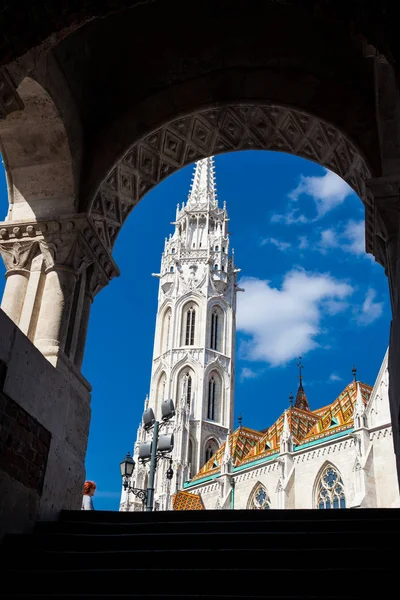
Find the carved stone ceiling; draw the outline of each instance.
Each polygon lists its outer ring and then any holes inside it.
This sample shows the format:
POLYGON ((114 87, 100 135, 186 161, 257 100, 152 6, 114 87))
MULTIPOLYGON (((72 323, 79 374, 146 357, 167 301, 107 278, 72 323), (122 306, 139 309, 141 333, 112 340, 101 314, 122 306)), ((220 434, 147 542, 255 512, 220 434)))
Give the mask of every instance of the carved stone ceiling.
POLYGON ((366 228, 367 252, 372 251, 373 226, 372 221, 372 196, 365 183, 371 176, 368 166, 354 145, 335 128, 311 116, 286 108, 274 106, 233 106, 208 110, 178 119, 159 129, 132 147, 102 185, 92 205, 90 214, 97 231, 107 247, 111 250, 122 225, 135 205, 158 183, 179 169, 201 158, 226 152, 244 150, 266 150, 286 152, 308 159, 325 167, 339 175, 354 189, 366 207, 366 228))

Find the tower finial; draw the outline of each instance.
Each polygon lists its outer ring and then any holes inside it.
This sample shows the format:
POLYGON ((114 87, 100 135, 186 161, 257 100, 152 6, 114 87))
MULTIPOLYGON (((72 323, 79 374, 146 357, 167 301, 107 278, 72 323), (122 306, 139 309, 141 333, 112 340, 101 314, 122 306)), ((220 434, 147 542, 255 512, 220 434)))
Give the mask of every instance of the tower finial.
POLYGON ((290 393, 289 398, 290 404, 290 408, 292 408, 293 402, 293 400, 294 398, 292 393, 290 393))
POLYGON ((188 209, 196 207, 198 205, 206 205, 212 208, 216 208, 218 204, 217 198, 215 177, 214 168, 214 156, 199 160, 195 164, 194 173, 187 204, 188 209))
POLYGON ((302 369, 304 368, 301 362, 302 358, 301 356, 298 356, 298 361, 297 365, 299 368, 299 378, 300 383, 299 385, 301 389, 303 387, 302 380, 302 369))
POLYGON ((357 380, 357 369, 354 364, 352 370, 352 372, 354 380, 355 383, 357 380))
POLYGON ((240 428, 242 425, 242 420, 243 418, 241 414, 238 416, 238 422, 240 428))

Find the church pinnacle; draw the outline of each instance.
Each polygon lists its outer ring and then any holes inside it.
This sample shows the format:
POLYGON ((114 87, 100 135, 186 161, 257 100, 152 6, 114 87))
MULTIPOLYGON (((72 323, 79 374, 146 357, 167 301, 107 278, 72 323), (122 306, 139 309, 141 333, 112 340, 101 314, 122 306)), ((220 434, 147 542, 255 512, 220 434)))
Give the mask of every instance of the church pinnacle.
POLYGON ((188 198, 187 209, 193 209, 203 207, 205 203, 211 208, 216 208, 218 203, 217 200, 215 174, 214 157, 209 157, 204 159, 200 160, 195 163, 195 168, 191 186, 188 198))
POLYGON ((304 368, 301 362, 301 356, 298 357, 299 360, 297 364, 299 368, 299 385, 294 406, 302 410, 310 411, 310 409, 306 395, 303 387, 302 374, 302 369, 304 368))

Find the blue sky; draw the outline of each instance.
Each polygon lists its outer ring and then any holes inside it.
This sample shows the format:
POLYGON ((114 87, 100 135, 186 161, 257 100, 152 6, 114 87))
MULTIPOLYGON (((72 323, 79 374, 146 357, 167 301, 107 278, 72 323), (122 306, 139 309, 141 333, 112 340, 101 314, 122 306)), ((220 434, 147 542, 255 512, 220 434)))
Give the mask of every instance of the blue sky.
MULTIPOLYGON (((215 157, 217 189, 220 205, 226 200, 230 219, 231 248, 235 248, 235 261, 240 270, 239 283, 246 291, 238 294, 236 379, 235 386, 235 428, 240 414, 244 425, 261 430, 271 425, 288 405, 290 393, 296 394, 298 382, 297 356, 302 356, 304 385, 312 410, 332 402, 352 379, 352 366, 356 365, 358 379, 373 386, 388 343, 390 318, 390 309, 387 280, 382 267, 364 252, 364 210, 361 200, 340 178, 311 162, 284 153, 245 151, 215 157)), ((166 180, 146 196, 130 215, 116 242, 114 256, 122 275, 110 283, 95 299, 91 314, 83 373, 92 385, 92 418, 86 462, 87 477, 95 480, 98 486, 94 502, 97 509, 118 510, 121 486, 119 463, 133 447, 149 387, 159 281, 150 274, 158 272, 165 237, 172 233, 176 204, 186 201, 194 166, 188 166, 166 180)), ((6 193, 3 181, 0 204, 1 218, 6 214, 6 193)))

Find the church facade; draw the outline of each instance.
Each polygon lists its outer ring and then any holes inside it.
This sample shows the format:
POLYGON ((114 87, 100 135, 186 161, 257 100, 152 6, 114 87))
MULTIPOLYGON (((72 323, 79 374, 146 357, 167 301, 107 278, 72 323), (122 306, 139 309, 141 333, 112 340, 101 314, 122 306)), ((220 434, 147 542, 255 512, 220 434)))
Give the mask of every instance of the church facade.
MULTIPOLYGON (((163 426, 163 433, 173 432, 175 441, 172 454, 173 480, 166 478, 168 462, 160 459, 155 476, 155 510, 339 508, 400 507, 400 501, 388 398, 388 358, 386 354, 373 387, 354 378, 333 402, 315 410, 310 409, 300 372, 300 383, 294 403, 271 426, 259 431, 242 426, 233 431, 236 313, 237 273, 233 251, 229 248, 228 217, 225 201, 220 208, 216 192, 214 163, 212 157, 197 162, 187 202, 177 206, 174 233, 166 240, 159 273, 153 274, 160 280, 150 390, 143 408, 152 407, 157 420, 161 418, 161 402, 169 397, 173 399, 176 411, 174 418, 163 426)), ((149 469, 138 460, 140 444, 152 438, 140 423, 133 454, 137 467, 130 482, 131 487, 147 489, 149 469)), ((143 503, 122 489, 120 511, 143 510, 143 503)))

